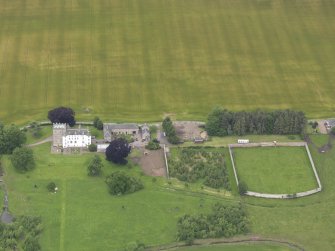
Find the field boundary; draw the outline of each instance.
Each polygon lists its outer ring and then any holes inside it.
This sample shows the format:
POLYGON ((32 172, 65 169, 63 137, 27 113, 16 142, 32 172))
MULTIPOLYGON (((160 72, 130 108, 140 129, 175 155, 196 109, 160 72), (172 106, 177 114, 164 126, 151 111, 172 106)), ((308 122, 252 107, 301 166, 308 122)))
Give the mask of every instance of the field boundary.
POLYGON ((291 194, 271 194, 248 191, 244 194, 246 195, 256 197, 272 199, 285 199, 298 198, 308 196, 319 192, 323 189, 317 172, 315 166, 315 165, 308 147, 308 144, 305 142, 285 142, 281 143, 273 142, 263 142, 261 143, 236 144, 229 144, 228 147, 233 169, 236 182, 237 186, 239 185, 239 182, 235 164, 232 147, 239 148, 262 147, 269 147, 282 146, 297 147, 301 146, 305 147, 315 177, 317 181, 318 187, 314 189, 302 192, 295 193, 291 194))
POLYGON ((299 250, 301 251, 305 250, 303 247, 297 244, 284 240, 269 238, 264 238, 256 236, 250 236, 252 237, 241 238, 237 238, 223 239, 225 238, 219 239, 198 239, 194 241, 192 245, 188 245, 184 242, 175 243, 161 246, 151 247, 149 247, 145 250, 152 251, 156 251, 175 250, 176 248, 191 247, 199 247, 227 245, 239 245, 255 243, 264 244, 275 244, 289 247, 295 250, 299 250))

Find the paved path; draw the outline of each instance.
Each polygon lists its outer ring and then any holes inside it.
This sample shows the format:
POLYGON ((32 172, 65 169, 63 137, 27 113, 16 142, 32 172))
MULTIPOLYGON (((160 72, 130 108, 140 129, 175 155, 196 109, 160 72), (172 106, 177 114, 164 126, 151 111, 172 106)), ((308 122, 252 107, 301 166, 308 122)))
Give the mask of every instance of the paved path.
POLYGON ((52 140, 52 136, 49 137, 44 139, 38 142, 31 144, 25 145, 28 147, 34 147, 45 143, 53 141, 52 140))

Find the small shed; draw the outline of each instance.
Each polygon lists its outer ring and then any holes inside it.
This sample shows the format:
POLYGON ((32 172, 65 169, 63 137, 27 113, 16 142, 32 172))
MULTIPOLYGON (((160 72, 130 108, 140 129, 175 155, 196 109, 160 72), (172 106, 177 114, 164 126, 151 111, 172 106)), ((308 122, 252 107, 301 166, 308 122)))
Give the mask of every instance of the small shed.
POLYGON ((249 143, 249 139, 238 139, 238 144, 248 144, 249 143))

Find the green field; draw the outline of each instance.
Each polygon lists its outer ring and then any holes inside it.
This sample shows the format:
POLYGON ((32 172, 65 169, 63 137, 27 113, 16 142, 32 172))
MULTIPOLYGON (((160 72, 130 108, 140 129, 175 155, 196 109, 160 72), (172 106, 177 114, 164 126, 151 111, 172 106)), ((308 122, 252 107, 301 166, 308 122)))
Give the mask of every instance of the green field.
MULTIPOLYGON (((207 194, 192 187, 186 189, 183 185, 178 189, 169 186, 164 179, 159 179, 154 184, 151 177, 141 176, 138 167, 125 171, 141 178, 145 184, 145 189, 139 192, 122 197, 113 197, 109 195, 103 178, 91 178, 86 176, 86 166, 92 155, 83 155, 65 156, 49 154, 49 145, 45 144, 34 149, 37 160, 37 166, 35 170, 26 174, 19 174, 13 171, 7 157, 3 158, 6 174, 5 178, 9 191, 9 200, 10 210, 16 215, 23 214, 42 215, 44 230, 41 236, 41 243, 43 250, 61 251, 66 250, 76 251, 89 250, 121 250, 127 243, 138 240, 148 245, 164 245, 176 241, 176 222, 179 216, 185 213, 195 214, 208 212, 212 204, 216 202, 231 203, 243 200, 245 204, 249 215, 251 227, 251 235, 274 238, 292 242, 302 246, 307 250, 335 250, 334 230, 335 185, 333 181, 335 174, 335 149, 320 155, 315 148, 310 148, 323 185, 323 192, 304 198, 289 200, 269 200, 257 198, 245 197, 241 198, 236 193, 236 187, 233 187, 233 194, 226 196, 214 194, 207 194), (57 194, 49 194, 44 186, 51 180, 55 181, 60 190, 57 194), (39 188, 34 188, 35 183, 39 188), (121 209, 124 204, 125 210, 121 209)), ((105 162, 104 175, 121 168, 105 162)), ((232 164, 227 158, 227 164, 230 169, 232 164)), ((228 148, 224 152, 228 156, 228 148)))
POLYGON ((146 0, 112 0, 75 0, 71 1, 61 0, 48 1, 36 0, 12 0, 3 2, 0 6, 0 118, 5 121, 22 123, 32 120, 45 119, 47 110, 59 105, 72 106, 80 119, 91 118, 98 114, 104 119, 116 121, 137 121, 160 120, 164 114, 171 114, 184 119, 203 119, 214 106, 221 105, 233 110, 263 108, 270 109, 291 108, 305 111, 309 117, 319 117, 332 116, 335 108, 333 100, 335 75, 333 71, 335 66, 335 2, 331 0, 297 1, 266 0, 256 1, 234 0, 174 0, 168 1, 146 0))
POLYGON ((241 148, 235 147, 237 148, 233 148, 234 160, 236 167, 239 181, 244 181, 248 186, 248 190, 255 192, 275 194, 290 194, 307 191, 317 188, 317 184, 305 147, 263 147, 241 148))

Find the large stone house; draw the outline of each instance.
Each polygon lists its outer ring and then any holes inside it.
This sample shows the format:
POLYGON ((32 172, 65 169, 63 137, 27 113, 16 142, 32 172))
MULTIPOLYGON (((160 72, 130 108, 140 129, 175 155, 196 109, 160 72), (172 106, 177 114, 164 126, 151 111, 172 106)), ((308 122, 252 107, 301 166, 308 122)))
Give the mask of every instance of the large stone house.
POLYGON ((104 136, 104 140, 107 142, 109 142, 113 140, 113 138, 117 137, 117 135, 123 134, 127 135, 131 135, 135 140, 138 140, 140 133, 140 129, 138 125, 133 123, 122 124, 108 123, 104 123, 103 126, 104 136))
POLYGON ((92 138, 88 129, 80 128, 70 128, 67 124, 63 124, 55 123, 57 124, 53 124, 53 147, 60 148, 87 148, 91 143, 92 138))

